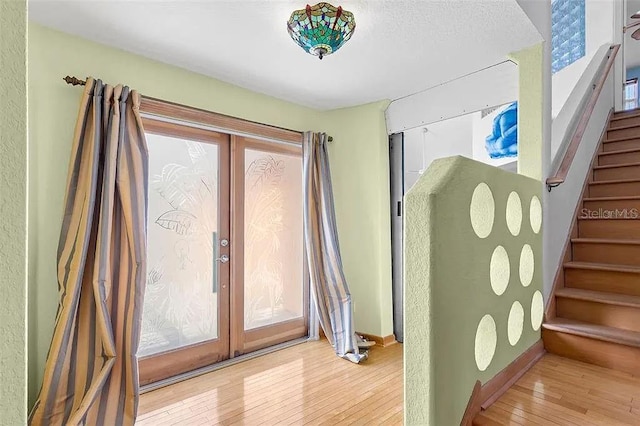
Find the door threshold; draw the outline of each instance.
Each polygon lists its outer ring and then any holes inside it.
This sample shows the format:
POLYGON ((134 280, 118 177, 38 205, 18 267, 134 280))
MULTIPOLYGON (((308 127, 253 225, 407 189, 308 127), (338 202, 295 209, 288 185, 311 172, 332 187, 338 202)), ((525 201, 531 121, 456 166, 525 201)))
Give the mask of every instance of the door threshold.
POLYGON ((249 353, 194 370, 171 377, 146 385, 140 387, 140 394, 146 393, 151 391, 177 383, 227 367, 255 358, 297 345, 312 340, 316 340, 309 337, 303 337, 249 353))

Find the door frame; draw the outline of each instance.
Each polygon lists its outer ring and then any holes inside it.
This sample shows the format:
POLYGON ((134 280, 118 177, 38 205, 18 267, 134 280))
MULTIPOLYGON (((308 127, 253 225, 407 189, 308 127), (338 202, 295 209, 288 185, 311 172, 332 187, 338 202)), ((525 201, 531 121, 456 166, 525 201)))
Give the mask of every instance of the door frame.
POLYGON ((232 221, 231 226, 233 242, 232 246, 231 297, 231 319, 230 359, 251 352, 308 335, 309 329, 309 276, 306 264, 306 248, 301 267, 303 271, 303 317, 281 322, 271 325, 260 327, 246 331, 244 327, 244 237, 245 160, 244 152, 245 148, 274 153, 299 155, 302 164, 302 147, 289 144, 279 144, 243 136, 231 135, 231 160, 233 165, 232 169, 231 184, 232 221))
MULTIPOLYGON (((218 315, 217 322, 218 327, 217 338, 146 356, 139 359, 139 380, 141 385, 145 385, 228 359, 230 342, 228 330, 229 330, 230 267, 229 263, 218 263, 217 268, 217 311, 218 315)), ((218 182, 231 182, 231 170, 230 136, 219 132, 159 121, 148 118, 142 118, 144 132, 217 145, 219 150, 218 172, 218 182)), ((218 208, 218 241, 231 238, 231 220, 229 208, 218 208)), ((218 184, 218 205, 223 207, 231 204, 230 184, 218 184)), ((213 249, 218 256, 229 255, 229 247, 221 246, 213 249)))
POLYGON ((403 342, 403 323, 404 313, 403 309, 404 297, 403 282, 404 284, 403 269, 403 252, 404 242, 403 243, 404 212, 404 132, 389 135, 390 192, 391 210, 391 234, 392 256, 392 289, 393 311, 393 325, 395 338, 399 342, 403 342))
MULTIPOLYGON (((172 377, 196 371, 245 354, 308 336, 310 331, 310 296, 306 252, 305 248, 303 267, 303 284, 304 316, 300 318, 250 330, 244 332, 244 314, 233 320, 232 310, 244 312, 244 293, 236 294, 233 290, 239 286, 237 279, 244 274, 234 259, 241 259, 241 237, 236 232, 243 223, 237 220, 240 214, 234 198, 242 199, 237 193, 244 184, 244 167, 236 168, 239 159, 238 140, 242 138, 248 140, 252 146, 267 146, 270 152, 299 153, 302 163, 302 133, 295 131, 262 124, 144 96, 140 108, 145 132, 154 133, 204 142, 211 141, 212 135, 229 137, 225 174, 230 182, 226 196, 229 202, 227 239, 231 242, 226 248, 218 246, 218 255, 227 254, 233 260, 226 264, 228 286, 219 285, 219 309, 224 305, 223 300, 227 300, 226 316, 220 309, 218 338, 222 337, 223 321, 227 322, 226 328, 229 332, 225 343, 227 350, 222 356, 211 357, 210 352, 217 349, 204 342, 153 355, 143 357, 139 359, 140 384, 144 386, 165 381, 172 377), (193 358, 186 368, 176 368, 185 358, 184 348, 193 350, 193 358), (243 326, 233 328, 232 321, 241 322, 243 326)), ((224 238, 221 230, 219 240, 224 238)), ((221 273, 225 269, 218 266, 221 273)))

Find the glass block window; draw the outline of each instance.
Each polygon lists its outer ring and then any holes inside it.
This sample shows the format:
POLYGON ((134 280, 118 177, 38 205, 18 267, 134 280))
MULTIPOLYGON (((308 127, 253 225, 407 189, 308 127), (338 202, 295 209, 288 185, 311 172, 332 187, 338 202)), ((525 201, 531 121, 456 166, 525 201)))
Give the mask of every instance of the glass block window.
POLYGON ((585 56, 586 45, 585 38, 585 0, 554 0, 552 4, 552 74, 557 72, 581 58, 585 56))

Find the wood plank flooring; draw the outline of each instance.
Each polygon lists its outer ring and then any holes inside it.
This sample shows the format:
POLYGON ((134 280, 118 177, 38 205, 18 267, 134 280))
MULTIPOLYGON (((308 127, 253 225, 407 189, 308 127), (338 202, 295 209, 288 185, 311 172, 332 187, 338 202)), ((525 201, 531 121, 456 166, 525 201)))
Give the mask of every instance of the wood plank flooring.
MULTIPOLYGON (((196 425, 350 425, 401 425, 403 420, 402 359, 402 345, 398 344, 385 348, 373 347, 369 360, 364 365, 356 365, 336 357, 326 341, 305 343, 141 395, 137 426, 196 425)), ((474 424, 483 426, 502 425, 640 425, 640 377, 548 354, 494 404, 475 419, 474 424)))
POLYGON ((141 395, 137 426, 198 425, 321 425, 354 424, 401 425, 403 420, 403 371, 402 344, 395 344, 385 348, 375 347, 371 349, 369 359, 359 366, 336 357, 331 347, 325 340, 304 343, 141 395))
POLYGON ((495 425, 604 425, 608 426, 621 425, 640 425, 640 377, 552 355, 547 354, 493 405, 476 417, 474 425, 490 426, 495 425))

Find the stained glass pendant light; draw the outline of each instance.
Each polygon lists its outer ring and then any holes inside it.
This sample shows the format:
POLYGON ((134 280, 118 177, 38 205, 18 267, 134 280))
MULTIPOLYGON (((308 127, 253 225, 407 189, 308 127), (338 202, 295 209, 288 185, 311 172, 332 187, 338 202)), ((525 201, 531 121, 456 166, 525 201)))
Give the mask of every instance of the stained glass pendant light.
POLYGON ((335 52, 350 39, 355 29, 355 20, 352 13, 325 2, 321 2, 313 6, 307 5, 305 9, 297 10, 292 13, 287 25, 289 34, 294 41, 307 52, 320 58, 335 52))

